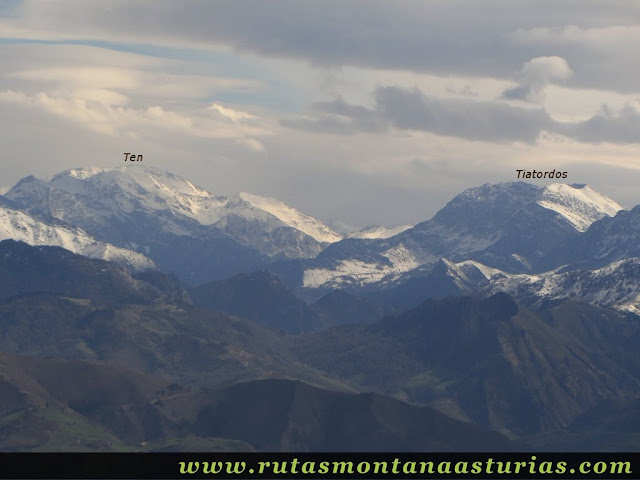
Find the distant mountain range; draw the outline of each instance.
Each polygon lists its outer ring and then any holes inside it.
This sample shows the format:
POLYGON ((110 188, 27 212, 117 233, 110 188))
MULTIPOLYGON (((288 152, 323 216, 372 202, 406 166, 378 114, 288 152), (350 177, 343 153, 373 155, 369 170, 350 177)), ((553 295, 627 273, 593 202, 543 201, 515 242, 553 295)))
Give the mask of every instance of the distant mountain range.
MULTIPOLYGON (((341 233, 277 200, 244 193, 231 197, 216 196, 177 176, 151 167, 132 165, 109 169, 99 168, 72 169, 43 180, 27 176, 0 197, 0 238, 18 239, 32 245, 55 245, 88 257, 113 261, 136 271, 163 270, 192 286, 225 281, 234 275, 269 270, 281 277, 282 287, 313 302, 336 289, 372 299, 386 309, 414 307, 428 298, 465 294, 487 295, 506 290, 528 305, 573 296, 592 303, 636 312, 640 301, 640 291, 633 266, 640 255, 640 205, 628 212, 613 200, 584 185, 551 184, 545 188, 522 182, 485 185, 463 191, 431 218, 412 227, 368 227, 358 232, 341 233)), ((286 331, 310 331, 333 323, 320 320, 317 314, 297 314, 298 327, 279 321, 286 331)), ((209 307, 231 301, 233 296, 205 302, 209 307)))

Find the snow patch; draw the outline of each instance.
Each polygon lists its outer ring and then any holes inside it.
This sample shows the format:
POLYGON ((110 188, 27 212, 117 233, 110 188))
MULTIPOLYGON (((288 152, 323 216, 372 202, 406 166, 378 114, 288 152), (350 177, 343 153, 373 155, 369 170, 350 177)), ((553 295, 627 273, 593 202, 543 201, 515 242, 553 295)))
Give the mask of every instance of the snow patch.
POLYGON ((615 216, 623 207, 613 200, 585 185, 552 184, 544 188, 537 203, 544 208, 554 211, 571 223, 577 231, 584 232, 594 222, 606 216, 615 216))
POLYGON ((479 262, 471 260, 467 260, 455 264, 457 267, 462 268, 466 266, 472 266, 479 270, 486 279, 489 280, 496 278, 510 277, 514 275, 495 268, 489 267, 479 262))
POLYGON ((387 227, 376 225, 366 227, 359 231, 350 234, 349 238, 372 239, 384 239, 389 238, 405 231, 413 227, 410 225, 404 225, 392 227, 387 227))
POLYGON ((308 269, 303 272, 303 287, 314 288, 331 285, 336 286, 352 284, 362 286, 368 284, 379 282, 386 278, 393 278, 416 268, 422 264, 409 249, 400 244, 382 253, 391 263, 370 263, 358 260, 342 260, 332 269, 308 269))
POLYGON ((342 240, 342 236, 331 229, 314 218, 304 214, 276 199, 268 197, 263 197, 244 192, 241 192, 238 196, 245 201, 259 209, 269 213, 287 225, 305 233, 321 243, 333 243, 342 240))
POLYGON ((0 207, 0 240, 11 239, 24 242, 33 246, 58 246, 66 249, 74 253, 92 258, 107 260, 126 265, 136 270, 146 270, 158 268, 154 262, 141 254, 98 241, 80 229, 54 226, 38 221, 22 211, 0 207))
POLYGON ((495 293, 499 291, 509 293, 519 297, 562 299, 571 298, 599 305, 613 307, 620 310, 635 312, 640 310, 640 258, 631 258, 617 261, 598 269, 592 270, 581 270, 559 273, 555 270, 536 275, 521 274, 495 280, 491 286, 490 291, 495 293))

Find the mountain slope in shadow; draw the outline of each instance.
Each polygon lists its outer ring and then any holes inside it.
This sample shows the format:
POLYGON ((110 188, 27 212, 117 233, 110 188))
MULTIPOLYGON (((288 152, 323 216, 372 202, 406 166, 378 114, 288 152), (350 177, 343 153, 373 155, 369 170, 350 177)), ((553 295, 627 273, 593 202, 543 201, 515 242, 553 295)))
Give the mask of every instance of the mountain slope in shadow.
POLYGON ((512 448, 510 442, 497 433, 451 419, 426 407, 418 407, 376 394, 353 394, 320 389, 297 381, 279 380, 254 381, 216 390, 194 390, 169 383, 164 379, 136 373, 114 365, 74 360, 40 359, 0 354, 0 446, 3 450, 60 449, 98 450, 193 449, 194 444, 210 450, 215 445, 224 450, 329 451, 375 450, 380 451, 449 450, 503 450, 512 448))

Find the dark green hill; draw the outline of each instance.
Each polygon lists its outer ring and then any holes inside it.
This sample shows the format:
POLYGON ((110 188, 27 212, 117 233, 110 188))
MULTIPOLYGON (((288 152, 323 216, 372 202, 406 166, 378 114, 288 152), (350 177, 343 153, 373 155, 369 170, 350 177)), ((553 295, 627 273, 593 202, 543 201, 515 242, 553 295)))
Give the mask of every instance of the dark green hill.
POLYGON ((283 380, 267 380, 244 383, 228 388, 213 390, 193 390, 172 384, 163 379, 139 374, 114 365, 74 360, 40 359, 0 354, 0 449, 5 450, 184 450, 245 450, 255 448, 272 451, 344 451, 365 450, 386 451, 441 450, 503 450, 511 448, 510 442, 498 434, 448 418, 426 407, 418 407, 375 394, 351 394, 320 389, 300 382, 283 380))
POLYGON ((166 392, 168 382, 163 379, 145 376, 116 366, 82 361, 22 357, 0 354, 0 396, 3 400, 0 406, 0 450, 28 450, 33 449, 56 450, 123 450, 149 442, 175 437, 185 437, 187 432, 176 424, 163 416, 152 404, 153 399, 166 392))
POLYGON ((165 405, 183 412, 193 412, 187 423, 198 435, 234 438, 248 442, 261 450, 274 451, 426 451, 468 450, 487 451, 512 449, 510 443, 500 435, 470 424, 451 419, 430 408, 414 406, 379 394, 354 394, 320 389, 301 382, 271 379, 239 384, 227 389, 200 393, 184 397, 175 397, 165 405))
POLYGON ((532 447, 540 450, 561 451, 608 451, 612 452, 627 451, 636 452, 640 450, 640 398, 626 400, 611 400, 605 401, 576 418, 567 428, 531 438, 527 441, 532 447))
POLYGON ((292 355, 284 341, 284 335, 246 320, 186 305, 156 304, 130 304, 119 306, 108 306, 85 299, 62 297, 46 294, 33 294, 0 301, 0 351, 43 357, 73 358, 113 362, 149 374, 169 376, 177 382, 204 385, 219 385, 261 378, 285 378, 298 379, 324 387, 351 390, 345 383, 336 382, 313 368, 305 366, 292 355))
POLYGON ((576 418, 604 400, 636 397, 640 391, 640 357, 636 343, 640 323, 637 319, 588 305, 570 302, 536 313, 520 308, 506 295, 500 294, 485 300, 476 300, 466 297, 427 301, 417 308, 369 326, 339 327, 297 338, 294 348, 305 362, 363 389, 369 388, 413 401, 432 405, 447 413, 518 437, 564 428, 576 418))

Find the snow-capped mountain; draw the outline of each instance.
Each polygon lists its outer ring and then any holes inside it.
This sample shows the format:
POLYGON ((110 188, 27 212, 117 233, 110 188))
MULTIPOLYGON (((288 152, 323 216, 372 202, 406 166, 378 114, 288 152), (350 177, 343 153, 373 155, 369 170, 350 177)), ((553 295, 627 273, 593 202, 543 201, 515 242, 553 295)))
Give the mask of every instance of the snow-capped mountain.
MULTIPOLYGON (((273 217, 285 225, 300 231, 320 242, 332 243, 341 240, 342 236, 312 217, 305 215, 275 199, 262 197, 243 192, 232 198, 214 195, 196 186, 187 180, 167 172, 151 167, 135 165, 108 169, 104 168, 93 168, 73 169, 63 172, 43 181, 50 187, 74 195, 86 196, 98 200, 108 213, 118 215, 124 212, 129 213, 136 209, 151 211, 170 211, 176 216, 184 216, 192 219, 203 225, 213 225, 230 215, 238 215, 248 220, 273 221, 269 216, 273 217), (118 193, 119 195, 104 195, 104 193, 118 193)), ((19 188, 14 188, 7 197, 17 202, 21 197, 19 188)), ((56 217, 63 217, 66 212, 52 210, 56 217)))
POLYGON ((0 241, 10 239, 21 241, 33 246, 58 246, 66 249, 74 253, 93 258, 111 261, 139 271, 157 268, 154 262, 141 254, 127 249, 119 248, 107 243, 97 241, 79 228, 67 227, 45 223, 34 218, 22 211, 0 206, 0 241))
POLYGON ((4 187, 0 186, 0 195, 3 195, 7 193, 10 189, 10 187, 4 187))
POLYGON ((151 257, 167 270, 194 284, 261 267, 274 258, 308 258, 316 256, 328 243, 340 240, 341 236, 312 217, 305 215, 277 200, 244 193, 231 197, 217 196, 178 176, 155 168, 132 164, 115 168, 84 168, 67 170, 44 180, 28 177, 20 181, 5 196, 23 209, 44 217, 53 218, 83 229, 100 240, 141 252, 151 257))
POLYGON ((308 288, 375 288, 376 284, 386 285, 392 280, 401 278, 405 273, 445 258, 455 263, 473 260, 487 267, 513 273, 530 273, 549 270, 548 256, 563 245, 579 238, 593 222, 615 214, 623 207, 587 186, 555 184, 543 188, 520 181, 493 185, 489 184, 466 190, 452 200, 431 219, 386 239, 349 239, 331 245, 315 259, 304 263, 301 269, 302 286, 308 288))

